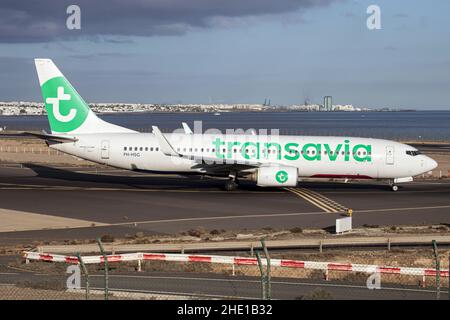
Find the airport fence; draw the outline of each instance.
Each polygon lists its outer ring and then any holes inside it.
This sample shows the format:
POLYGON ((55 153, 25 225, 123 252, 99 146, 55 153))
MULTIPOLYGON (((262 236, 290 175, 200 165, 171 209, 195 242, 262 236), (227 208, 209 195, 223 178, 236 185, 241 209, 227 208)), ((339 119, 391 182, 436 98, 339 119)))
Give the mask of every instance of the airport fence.
POLYGON ((0 145, 0 153, 14 153, 18 154, 19 153, 29 154, 46 155, 59 156, 68 155, 57 150, 51 149, 47 147, 29 147, 13 145, 0 145))
POLYGON ((0 299, 54 299, 58 300, 133 299, 146 299, 150 300, 163 299, 449 299, 449 270, 442 267, 448 263, 438 252, 436 247, 435 263, 426 268, 345 263, 329 261, 308 261, 270 258, 268 252, 254 252, 253 256, 233 256, 145 253, 134 253, 109 255, 85 256, 70 256, 49 254, 34 252, 25 252, 22 261, 10 266, 1 273, 0 299))

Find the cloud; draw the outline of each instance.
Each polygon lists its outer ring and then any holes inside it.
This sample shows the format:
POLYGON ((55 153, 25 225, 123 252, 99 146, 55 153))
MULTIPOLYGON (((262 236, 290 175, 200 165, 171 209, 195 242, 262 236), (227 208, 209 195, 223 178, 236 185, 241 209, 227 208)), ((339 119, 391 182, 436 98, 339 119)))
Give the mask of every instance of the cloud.
MULTIPOLYGON (((182 35, 196 28, 212 28, 229 21, 228 19, 267 15, 277 15, 300 10, 306 10, 313 7, 326 6, 333 2, 341 0, 233 0, 94 0, 60 0, 56 1, 52 0, 31 1, 27 0, 1 0, 0 5, 0 43, 48 42, 56 40, 72 40, 82 37, 93 38, 101 36, 131 36, 182 35), (81 8, 81 30, 67 30, 66 25, 67 14, 66 10, 68 6, 75 3, 81 8)), ((114 38, 109 37, 109 42, 115 42, 114 38)))

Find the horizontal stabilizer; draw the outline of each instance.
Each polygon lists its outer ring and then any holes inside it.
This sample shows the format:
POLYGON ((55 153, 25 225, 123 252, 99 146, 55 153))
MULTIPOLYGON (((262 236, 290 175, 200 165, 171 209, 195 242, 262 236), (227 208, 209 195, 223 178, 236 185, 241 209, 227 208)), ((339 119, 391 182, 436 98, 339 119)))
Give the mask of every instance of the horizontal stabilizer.
POLYGON ((63 143, 68 142, 75 142, 79 140, 75 138, 68 136, 55 135, 49 134, 44 131, 41 133, 23 132, 22 135, 26 135, 36 137, 40 139, 47 140, 47 141, 63 143))

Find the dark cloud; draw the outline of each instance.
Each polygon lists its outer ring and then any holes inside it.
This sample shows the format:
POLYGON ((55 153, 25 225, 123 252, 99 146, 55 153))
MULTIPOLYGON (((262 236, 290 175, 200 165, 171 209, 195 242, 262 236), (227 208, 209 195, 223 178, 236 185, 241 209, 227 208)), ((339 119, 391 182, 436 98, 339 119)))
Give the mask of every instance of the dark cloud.
MULTIPOLYGON (((214 27, 214 18, 218 17, 237 18, 253 16, 281 14, 317 6, 324 6, 338 0, 125 0, 56 0, 43 0, 39 1, 21 0, 1 0, 0 5, 0 42, 9 43, 32 42, 46 42, 61 39, 76 39, 80 37, 123 36, 181 35, 193 28, 205 28, 214 27), (72 4, 80 5, 82 23, 81 30, 67 30, 66 25, 67 14, 65 9, 72 4)), ((116 41, 110 38, 110 42, 116 41)))

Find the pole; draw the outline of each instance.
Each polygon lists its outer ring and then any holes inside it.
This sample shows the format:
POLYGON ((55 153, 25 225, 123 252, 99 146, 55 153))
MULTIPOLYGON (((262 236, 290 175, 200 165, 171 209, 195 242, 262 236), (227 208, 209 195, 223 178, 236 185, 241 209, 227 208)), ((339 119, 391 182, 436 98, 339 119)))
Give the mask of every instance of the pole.
POLYGON ((83 273, 85 275, 86 281, 86 300, 89 300, 90 288, 89 279, 89 275, 86 267, 80 254, 81 253, 77 253, 77 257, 83 273))
POLYGON ((434 239, 432 242, 434 251, 435 262, 436 268, 436 291, 437 289, 436 295, 436 299, 439 300, 440 298, 440 261, 438 252, 437 243, 434 239))
POLYGON ((268 250, 264 239, 261 239, 261 243, 265 254, 267 263, 266 272, 266 297, 269 301, 271 298, 271 277, 270 273, 271 271, 270 258, 268 250))
POLYGON ((97 238, 98 246, 99 244, 100 251, 104 259, 104 270, 105 268, 104 275, 104 286, 105 286, 104 290, 105 300, 108 300, 108 287, 109 283, 108 266, 108 262, 107 255, 106 255, 101 241, 100 238, 97 238))
POLYGON ((255 251, 255 252, 257 259, 258 265, 260 270, 261 278, 262 298, 264 300, 266 300, 266 291, 265 287, 266 287, 264 270, 263 267, 259 251, 255 251))

